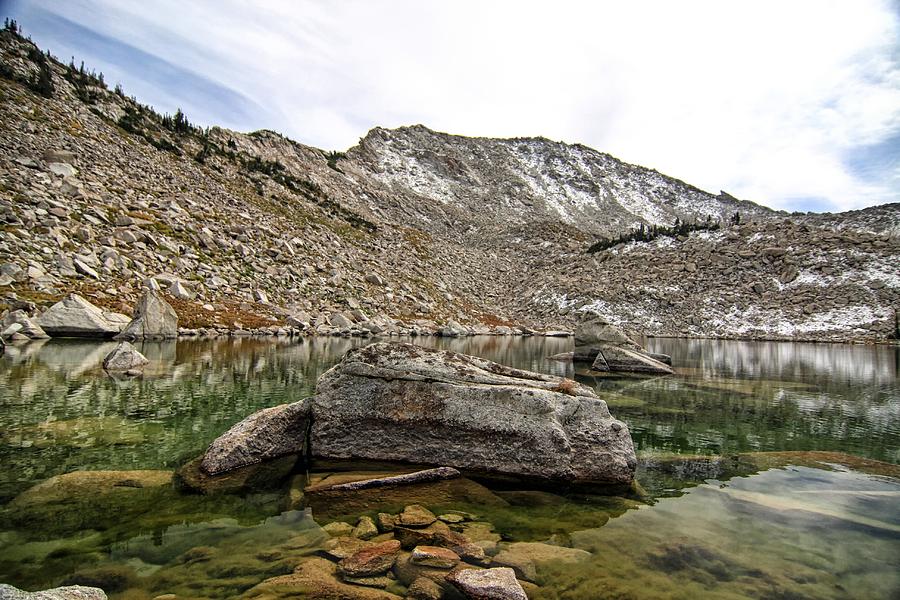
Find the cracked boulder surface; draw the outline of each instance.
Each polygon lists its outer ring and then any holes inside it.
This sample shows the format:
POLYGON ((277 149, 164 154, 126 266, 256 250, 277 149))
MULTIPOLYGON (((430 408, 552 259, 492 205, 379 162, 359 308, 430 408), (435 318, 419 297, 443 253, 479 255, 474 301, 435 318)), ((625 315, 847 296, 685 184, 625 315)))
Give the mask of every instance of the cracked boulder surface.
POLYGON ((631 482, 636 464, 633 445, 627 426, 611 416, 605 402, 599 399, 592 390, 571 380, 515 369, 475 357, 399 343, 378 343, 346 353, 344 359, 320 378, 312 402, 313 421, 310 442, 312 456, 327 458, 352 458, 446 465, 479 472, 557 480, 623 484, 631 482))

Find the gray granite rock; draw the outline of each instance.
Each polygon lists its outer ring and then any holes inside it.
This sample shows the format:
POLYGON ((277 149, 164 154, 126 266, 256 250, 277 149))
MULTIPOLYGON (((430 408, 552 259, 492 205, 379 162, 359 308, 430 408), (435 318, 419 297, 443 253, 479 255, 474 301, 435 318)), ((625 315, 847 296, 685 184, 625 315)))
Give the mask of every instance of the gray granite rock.
POLYGON ((116 339, 164 339, 178 337, 178 317, 174 309, 166 301, 158 291, 153 289, 147 289, 135 308, 133 318, 116 337, 116 339))
POLYGON ((320 377, 312 404, 313 422, 310 442, 313 455, 328 458, 359 458, 440 464, 486 472, 553 479, 615 483, 630 483, 637 462, 627 426, 611 416, 606 405, 588 388, 570 380, 510 368, 479 358, 405 344, 378 343, 348 352, 340 363, 320 377))
POLYGON ((310 413, 310 399, 305 399, 294 403, 273 407, 256 412, 235 425, 211 443, 203 457, 200 467, 206 474, 215 475, 284 455, 304 452, 310 413))
POLYGON ((141 369, 150 361, 142 354, 130 343, 126 341, 122 341, 103 359, 103 368, 107 371, 119 371, 123 372, 141 369))
POLYGON ((0 600, 107 600, 107 595, 100 588, 81 586, 68 586, 55 588, 42 591, 32 592, 27 592, 16 588, 7 584, 0 584, 0 600))
POLYGON ((33 321, 38 325, 48 334, 53 337, 111 337, 117 335, 130 320, 127 316, 121 314, 102 310, 75 293, 70 295, 53 305, 33 321))

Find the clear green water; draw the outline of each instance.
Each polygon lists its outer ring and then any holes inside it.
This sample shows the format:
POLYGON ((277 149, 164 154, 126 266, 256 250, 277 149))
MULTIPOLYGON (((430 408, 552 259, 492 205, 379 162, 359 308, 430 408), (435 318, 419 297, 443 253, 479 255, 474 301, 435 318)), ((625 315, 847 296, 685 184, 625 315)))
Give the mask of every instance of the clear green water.
MULTIPOLYGON (((518 367, 569 376, 594 385, 616 416, 628 422, 643 462, 637 477, 648 494, 641 498, 609 498, 556 489, 558 495, 499 492, 512 506, 433 506, 475 511, 507 540, 563 543, 592 552, 591 559, 576 565, 548 565, 539 569, 535 598, 888 598, 900 596, 900 500, 900 390, 897 347, 648 339, 649 349, 671 354, 680 375, 664 378, 596 378, 545 358, 570 349, 567 339, 476 338, 449 340, 425 338, 414 341, 477 355, 518 367)), ((52 476, 81 471, 171 469, 200 454, 212 439, 252 411, 310 395, 317 377, 360 340, 330 339, 299 342, 231 339, 143 345, 151 364, 143 378, 121 382, 103 375, 99 362, 113 344, 56 340, 9 349, 0 364, 0 580, 29 589, 52 587, 68 580, 100 583, 116 598, 148 598, 171 592, 182 598, 236 598, 267 577, 287 573, 325 539, 312 514, 286 510, 287 490, 216 496, 185 495, 168 486, 76 485, 56 492, 22 493, 52 476)))

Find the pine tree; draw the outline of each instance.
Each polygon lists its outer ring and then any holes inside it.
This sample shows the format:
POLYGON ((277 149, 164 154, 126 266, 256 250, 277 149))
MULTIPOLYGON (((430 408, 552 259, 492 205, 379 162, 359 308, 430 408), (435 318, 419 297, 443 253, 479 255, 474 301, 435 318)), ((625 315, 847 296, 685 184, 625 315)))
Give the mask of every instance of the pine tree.
POLYGON ((45 61, 39 64, 39 69, 37 74, 32 76, 30 84, 31 89, 43 96, 47 98, 51 98, 54 91, 54 87, 51 72, 48 63, 45 61))

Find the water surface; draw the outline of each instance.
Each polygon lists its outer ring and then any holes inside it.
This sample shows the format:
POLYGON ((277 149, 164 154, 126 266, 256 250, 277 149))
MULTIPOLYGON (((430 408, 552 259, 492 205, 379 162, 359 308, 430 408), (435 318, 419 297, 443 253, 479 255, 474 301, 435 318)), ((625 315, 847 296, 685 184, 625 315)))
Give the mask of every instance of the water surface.
MULTIPOLYGON (((900 461, 900 391, 897 347, 646 339, 649 350, 671 354, 679 375, 671 377, 598 377, 546 357, 571 349, 569 339, 480 337, 452 340, 419 337, 414 342, 481 356, 512 366, 571 377, 593 386, 615 415, 629 424, 642 463, 637 477, 647 494, 628 498, 590 496, 576 491, 497 493, 512 500, 510 507, 449 506, 477 513, 508 541, 553 541, 593 552, 591 561, 541 570, 539 598, 887 598, 900 594, 896 568, 900 551, 900 486, 895 465, 900 461)), ((357 339, 267 340, 240 338, 143 344, 139 349, 152 361, 143 377, 124 381, 105 376, 99 362, 115 344, 57 340, 9 348, 0 363, 0 580, 31 589, 57 585, 72 578, 104 584, 114 598, 148 598, 165 593, 202 598, 237 597, 267 577, 287 572, 323 541, 314 513, 288 510, 285 490, 218 496, 184 495, 170 486, 78 488, 65 499, 25 491, 53 476, 80 471, 171 470, 198 455, 220 433, 251 412, 311 395, 316 379, 351 347, 369 342, 357 339)))

